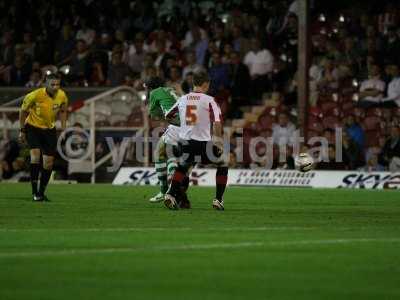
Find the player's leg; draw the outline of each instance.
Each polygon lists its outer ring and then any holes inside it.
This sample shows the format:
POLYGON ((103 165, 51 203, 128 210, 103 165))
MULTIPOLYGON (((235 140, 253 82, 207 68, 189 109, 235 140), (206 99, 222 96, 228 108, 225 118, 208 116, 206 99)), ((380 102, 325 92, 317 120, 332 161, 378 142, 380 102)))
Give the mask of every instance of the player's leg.
MULTIPOLYGON (((167 166, 168 182, 171 182, 174 174, 178 166, 178 161, 177 156, 180 156, 179 151, 179 149, 177 149, 178 145, 167 144, 170 150, 167 151, 168 160, 167 161, 167 166)), ((191 208, 191 205, 186 193, 188 188, 189 182, 189 178, 190 177, 186 176, 183 181, 181 186, 181 190, 180 197, 176 199, 178 203, 180 208, 189 209, 191 208)))
POLYGON ((26 125, 26 140, 28 145, 30 149, 30 177, 32 192, 32 200, 37 201, 41 199, 37 196, 38 192, 38 184, 40 169, 41 148, 40 139, 41 141, 40 134, 39 130, 41 130, 29 125, 26 125))
POLYGON ((167 160, 167 177, 169 182, 171 180, 174 173, 178 165, 177 160, 175 157, 169 157, 167 160))
POLYGON ((156 145, 155 158, 155 166, 157 175, 160 185, 160 192, 149 200, 151 202, 159 202, 164 200, 164 196, 168 189, 167 166, 166 144, 165 143, 163 135, 159 140, 157 146, 156 145))
POLYGON ((184 164, 178 163, 178 165, 172 177, 171 181, 170 186, 165 196, 165 200, 164 203, 168 208, 173 209, 177 209, 179 208, 179 204, 177 199, 181 199, 182 197, 182 186, 184 181, 188 176, 188 171, 190 168, 187 164, 183 163, 184 164))
POLYGON ((228 168, 226 158, 221 151, 220 152, 213 143, 210 141, 206 144, 202 144, 202 147, 207 147, 201 150, 202 156, 202 164, 212 164, 217 165, 216 178, 215 176, 216 188, 216 195, 212 205, 214 209, 220 210, 224 210, 224 205, 223 196, 226 188, 228 176, 228 168), (212 151, 206 151, 211 150, 212 151))
POLYGON ((53 169, 55 153, 56 153, 57 139, 56 128, 50 129, 42 130, 40 135, 41 141, 42 150, 43 158, 43 165, 41 170, 39 187, 38 196, 43 200, 48 200, 45 194, 46 189, 53 169))
POLYGON ((216 195, 214 200, 213 201, 213 208, 217 209, 218 210, 224 210, 224 205, 223 196, 226 188, 228 176, 228 167, 224 165, 222 165, 217 167, 216 178, 216 195))
POLYGON ((41 154, 40 149, 36 148, 30 150, 30 177, 32 192, 32 199, 35 201, 41 200, 38 196, 38 184, 40 169, 40 158, 41 154))
POLYGON ((168 208, 173 209, 178 209, 178 203, 176 199, 182 198, 182 192, 184 186, 188 185, 188 179, 189 173, 191 169, 195 164, 195 157, 198 153, 199 149, 198 145, 193 141, 186 141, 180 145, 180 151, 182 156, 178 160, 178 165, 173 175, 168 192, 167 192, 164 203, 168 208))
MULTIPOLYGON (((167 156, 168 158, 167 165, 168 181, 171 182, 174 173, 178 165, 178 160, 180 156, 181 158, 182 152, 182 146, 179 141, 180 141, 179 134, 180 128, 176 126, 170 125, 167 129, 164 135, 167 146, 167 156)), ((188 187, 189 179, 190 178, 186 177, 183 182, 181 189, 180 198, 176 199, 179 204, 179 208, 190 208, 191 206, 186 192, 188 187)))
POLYGON ((41 172, 39 188, 38 195, 42 200, 48 200, 46 196, 45 197, 45 192, 53 169, 54 161, 54 156, 46 155, 44 153, 43 158, 43 166, 41 172))

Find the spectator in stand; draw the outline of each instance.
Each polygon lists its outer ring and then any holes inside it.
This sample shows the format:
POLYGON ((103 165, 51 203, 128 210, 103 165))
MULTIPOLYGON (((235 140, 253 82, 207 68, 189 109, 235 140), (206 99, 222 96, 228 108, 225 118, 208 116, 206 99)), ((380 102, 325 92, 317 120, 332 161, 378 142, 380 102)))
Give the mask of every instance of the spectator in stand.
POLYGON ((289 118, 288 114, 283 112, 278 115, 278 123, 273 125, 272 128, 272 135, 273 143, 277 145, 293 145, 294 140, 294 136, 296 129, 295 125, 289 120, 289 118))
POLYGON ((202 37, 200 29, 198 29, 192 32, 193 36, 193 39, 192 46, 188 49, 196 52, 196 63, 200 65, 205 65, 206 67, 208 66, 204 64, 206 63, 206 55, 208 47, 208 39, 204 37, 202 37))
POLYGON ((362 171, 370 172, 374 172, 378 171, 380 171, 378 172, 385 171, 384 165, 383 167, 379 162, 378 159, 379 152, 382 151, 377 147, 372 147, 374 148, 369 148, 365 156, 366 164, 362 169, 362 171))
POLYGON ((123 60, 126 61, 127 61, 127 57, 126 56, 128 52, 129 48, 129 44, 125 37, 125 33, 121 29, 117 29, 114 33, 113 41, 113 45, 121 45, 121 46, 123 50, 123 60))
POLYGON ((193 73, 189 72, 189 74, 188 72, 184 78, 184 81, 182 83, 182 89, 185 95, 193 91, 193 73))
POLYGON ((161 39, 157 41, 157 49, 156 58, 154 64, 157 68, 159 73, 162 74, 163 77, 167 75, 168 71, 169 71, 167 63, 169 58, 172 58, 172 55, 168 52, 167 52, 165 40, 161 39))
POLYGON ((335 142, 335 130, 331 128, 325 128, 322 133, 322 137, 325 138, 329 145, 330 144, 334 144, 335 142))
POLYGON ((249 68, 249 72, 251 77, 251 88, 252 96, 256 101, 261 99, 263 93, 269 88, 269 84, 268 75, 272 72, 273 68, 273 63, 274 59, 270 51, 262 48, 259 40, 255 38, 252 38, 251 43, 251 49, 246 55, 243 62, 249 68))
POLYGON ((379 163, 387 168, 392 172, 396 172, 400 171, 400 130, 398 126, 392 126, 390 132, 390 137, 386 142, 380 154, 378 159, 379 163))
POLYGON ((25 87, 32 88, 36 88, 41 86, 42 84, 42 79, 41 81, 42 76, 40 70, 33 70, 30 76, 30 80, 26 83, 25 87))
POLYGON ((364 131, 361 126, 357 123, 354 116, 350 115, 345 118, 344 123, 345 127, 344 128, 349 138, 355 142, 360 148, 360 149, 364 149, 365 143, 365 136, 364 131))
POLYGON ((387 97, 383 98, 382 101, 381 106, 391 108, 395 108, 400 107, 400 77, 399 66, 394 64, 391 64, 388 69, 390 73, 389 73, 392 78, 388 85, 387 93, 387 97))
POLYGON ((293 71, 297 69, 297 61, 298 39, 298 22, 296 14, 288 14, 286 19, 287 23, 283 29, 279 34, 279 42, 282 46, 283 53, 288 57, 288 63, 293 71))
POLYGON ((350 138, 346 131, 343 132, 342 141, 342 147, 343 161, 349 170, 355 170, 360 168, 365 165, 364 154, 362 148, 353 140, 350 138))
POLYGON ((182 83, 182 79, 181 70, 178 66, 173 66, 170 68, 169 77, 167 81, 166 80, 166 85, 170 87, 174 87, 178 86, 180 87, 182 83))
POLYGON ((400 50, 400 38, 398 37, 396 32, 397 28, 395 27, 389 27, 387 33, 386 37, 383 44, 384 59, 388 62, 393 62, 397 64, 400 64, 400 60, 399 56, 400 50))
POLYGON ((23 36, 23 42, 22 47, 25 55, 29 56, 30 60, 32 60, 35 56, 35 47, 36 45, 32 38, 32 34, 29 32, 25 32, 23 36))
POLYGON ((183 78, 186 78, 186 75, 189 73, 198 73, 202 71, 205 71, 204 67, 196 62, 196 56, 194 51, 190 51, 186 54, 186 58, 187 64, 184 68, 183 71, 183 78))
POLYGON ((144 48, 144 41, 141 35, 137 35, 135 38, 134 43, 129 48, 127 58, 126 56, 128 66, 131 68, 132 72, 136 75, 140 74, 143 71, 144 67, 144 63, 145 57, 147 53, 144 48))
MULTIPOLYGON (((154 59, 152 54, 151 53, 147 53, 144 58, 143 63, 143 69, 141 73, 140 74, 140 78, 142 79, 147 76, 149 70, 152 74, 154 70, 150 70, 153 68, 155 70, 154 73, 157 74, 157 70, 154 64, 154 59)), ((155 75, 158 76, 160 76, 159 75, 155 75)))
POLYGON ((361 50, 356 46, 355 41, 353 37, 346 37, 343 44, 343 49, 340 54, 340 60, 352 66, 353 69, 358 70, 360 67, 362 55, 361 54, 361 50))
POLYGON ((184 40, 180 43, 182 43, 182 48, 185 49, 194 49, 196 45, 195 44, 196 41, 195 38, 198 38, 200 32, 200 39, 203 40, 207 38, 207 36, 206 31, 198 26, 194 21, 190 20, 188 23, 189 30, 185 33, 185 37, 184 40))
POLYGON ((385 91, 385 83, 380 77, 380 70, 379 65, 375 64, 370 67, 369 74, 369 79, 365 80, 361 83, 359 97, 360 105, 364 107, 368 107, 372 103, 379 103, 383 96, 385 91))
POLYGON ((70 67, 71 65, 70 74, 72 76, 74 81, 77 82, 84 80, 89 77, 88 76, 89 70, 89 65, 88 56, 89 52, 85 41, 83 40, 77 40, 75 52, 70 61, 70 67))
POLYGON ((76 36, 76 40, 81 40, 85 41, 86 44, 89 48, 93 43, 94 42, 96 35, 96 31, 91 28, 89 28, 87 24, 87 20, 83 18, 81 18, 79 24, 80 22, 80 28, 77 32, 76 36))
POLYGON ((89 81, 90 85, 95 86, 101 86, 105 84, 106 80, 104 73, 104 68, 101 62, 97 61, 94 61, 91 66, 90 70, 90 74, 89 81))
POLYGON ((214 26, 212 28, 212 36, 215 44, 217 48, 219 53, 222 53, 223 50, 225 45, 227 42, 227 40, 225 36, 224 26, 223 23, 217 22, 216 22, 214 26))
POLYGON ((225 43, 222 55, 222 62, 226 64, 228 64, 230 63, 231 55, 234 51, 232 45, 229 43, 225 43))
POLYGON ((340 59, 341 55, 341 53, 338 48, 338 44, 336 41, 332 40, 328 40, 326 43, 326 56, 334 61, 338 61, 340 59))
POLYGON ((334 64, 333 60, 329 58, 326 58, 321 61, 322 68, 322 77, 319 81, 318 83, 318 87, 319 91, 328 92, 336 91, 338 87, 339 83, 339 76, 338 71, 334 64))
POLYGON ((3 179, 10 179, 14 174, 14 173, 20 169, 18 166, 17 161, 18 156, 19 158, 20 148, 18 142, 11 140, 7 141, 6 141, 1 150, 0 165, 0 180, 3 179))
POLYGON ((233 50, 239 53, 240 58, 242 59, 249 50, 249 40, 243 36, 241 28, 238 26, 234 26, 232 29, 232 40, 233 50))
POLYGON ((220 54, 219 53, 218 49, 216 46, 215 42, 212 40, 211 39, 208 43, 206 51, 204 55, 204 64, 203 64, 207 70, 212 66, 212 57, 214 53, 220 54))
POLYGON ((240 55, 238 52, 232 52, 230 56, 229 75, 230 88, 232 100, 232 104, 231 111, 235 113, 238 112, 237 108, 241 105, 245 105, 248 99, 250 84, 250 76, 249 71, 247 66, 241 62, 240 55))
POLYGON ((222 60, 220 54, 216 53, 214 53, 212 57, 212 65, 210 69, 209 68, 210 84, 210 94, 215 95, 220 91, 228 88, 230 84, 229 77, 229 68, 227 64, 222 63, 222 60))
MULTIPOLYGON (((380 52, 382 51, 383 43, 382 39, 381 38, 377 33, 376 28, 372 25, 368 25, 367 27, 366 34, 366 38, 360 41, 361 45, 361 50, 365 53, 359 53, 358 57, 354 57, 358 60, 359 60, 361 56, 366 54, 367 52, 368 44, 372 42, 373 43, 375 44, 374 47, 376 49, 380 52)), ((354 49, 358 49, 357 48, 354 44, 352 45, 354 49)))
POLYGON ((328 160, 330 161, 322 161, 317 164, 316 169, 321 170, 344 170, 348 169, 347 165, 343 162, 336 161, 336 153, 335 146, 333 145, 329 145, 328 148, 328 160))
POLYGON ((97 50, 106 52, 107 54, 111 53, 112 50, 114 46, 113 38, 109 32, 103 32, 100 34, 100 38, 98 43, 96 43, 95 48, 97 50))
POLYGON ((9 85, 14 86, 25 86, 25 85, 29 80, 30 73, 30 69, 26 62, 25 62, 23 56, 19 55, 15 57, 15 61, 13 66, 11 67, 10 74, 10 78, 9 85))
POLYGON ((122 58, 122 52, 120 51, 114 51, 112 54, 111 64, 109 65, 106 84, 110 86, 117 86, 125 84, 126 81, 132 76, 132 72, 130 68, 125 64, 123 63, 122 58))
POLYGON ((62 33, 56 43, 55 49, 54 60, 57 64, 64 64, 64 62, 69 60, 72 54, 75 47, 76 42, 73 36, 72 27, 68 24, 64 24, 62 28, 62 33))
POLYGON ((12 65, 15 59, 15 46, 13 42, 13 36, 11 31, 5 31, 2 37, 2 44, 0 48, 0 66, 2 65, 7 66, 12 65))

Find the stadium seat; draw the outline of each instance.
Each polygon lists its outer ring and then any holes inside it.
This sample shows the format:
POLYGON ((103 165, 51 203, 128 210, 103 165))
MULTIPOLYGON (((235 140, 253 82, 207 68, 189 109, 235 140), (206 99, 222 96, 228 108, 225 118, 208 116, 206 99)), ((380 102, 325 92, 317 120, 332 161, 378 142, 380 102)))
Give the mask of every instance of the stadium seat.
POLYGON ((311 131, 321 133, 323 129, 323 125, 322 122, 318 121, 312 121, 310 122, 309 120, 308 125, 308 130, 311 131))
POLYGON ((113 114, 113 115, 109 117, 109 119, 110 123, 114 126, 121 126, 119 125, 115 125, 117 124, 121 124, 121 122, 126 122, 127 120, 127 119, 126 115, 120 114, 113 114))
POLYGON ((274 122, 275 122, 275 118, 271 116, 266 115, 262 115, 258 120, 258 122, 260 125, 262 129, 271 129, 274 122))
POLYGON ((101 114, 107 116, 111 116, 112 112, 112 108, 108 105, 103 103, 96 103, 95 106, 95 113, 97 114, 101 114))
POLYGON ((314 106, 309 108, 309 117, 311 116, 321 118, 323 115, 321 109, 318 107, 314 106))
POLYGON ((381 120, 379 117, 375 116, 369 116, 364 119, 362 125, 365 130, 378 130, 382 128, 380 126, 381 120))
POLYGON ((374 116, 378 116, 379 117, 383 116, 383 110, 380 108, 368 108, 370 109, 366 109, 365 114, 366 117, 374 116))
POLYGON ((369 130, 365 131, 366 146, 368 147, 377 146, 378 142, 378 139, 380 135, 380 131, 376 130, 369 130))
MULTIPOLYGON (((310 128, 307 132, 307 139, 308 139, 319 136, 321 135, 321 131, 310 130, 310 128)), ((319 125, 320 127, 322 126, 320 125, 319 125)))
POLYGON ((96 126, 101 127, 106 127, 111 126, 110 122, 107 120, 103 120, 99 121, 96 121, 96 126))
POLYGON ((346 115, 348 111, 352 111, 354 108, 354 103, 352 102, 343 102, 341 106, 341 110, 343 111, 344 115, 346 115))
POLYGON ((120 101, 116 101, 111 104, 111 107, 113 115, 115 114, 127 116, 131 113, 131 106, 127 103, 120 101))
POLYGON ((332 111, 333 109, 338 108, 338 104, 336 102, 332 101, 329 101, 321 103, 320 108, 321 106, 322 113, 325 115, 328 111, 332 111))
POLYGON ((336 127, 340 127, 341 125, 340 119, 338 117, 330 115, 323 118, 322 123, 324 128, 328 128, 335 129, 336 127))

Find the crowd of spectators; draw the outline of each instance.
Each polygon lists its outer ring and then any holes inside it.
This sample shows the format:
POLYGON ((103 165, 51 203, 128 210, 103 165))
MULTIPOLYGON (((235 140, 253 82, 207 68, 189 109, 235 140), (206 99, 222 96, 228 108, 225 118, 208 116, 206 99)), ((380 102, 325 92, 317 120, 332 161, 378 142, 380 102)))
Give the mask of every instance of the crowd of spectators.
MULTIPOLYGON (((64 84, 71 86, 114 86, 125 84, 140 87, 142 82, 154 75, 162 76, 168 85, 186 92, 191 90, 191 77, 194 72, 207 70, 212 80, 211 92, 220 103, 226 118, 239 118, 243 115, 239 107, 260 104, 278 93, 277 110, 284 114, 274 114, 272 123, 267 120, 268 128, 261 127, 257 134, 268 132, 276 139, 279 132, 286 136, 295 129, 296 119, 298 25, 299 1, 224 0, 214 1, 165 0, 155 1, 95 1, 91 0, 58 2, 39 0, 26 0, 22 1, 0 0, 0 86, 20 86, 35 87, 40 85, 43 73, 56 67, 63 73, 64 84)), ((342 168, 358 168, 366 166, 373 168, 388 167, 387 152, 397 155, 393 147, 393 133, 398 126, 399 115, 391 112, 385 128, 379 131, 386 140, 371 146, 366 140, 368 133, 356 109, 396 109, 400 102, 400 6, 395 0, 383 6, 376 0, 350 4, 340 0, 331 4, 311 1, 311 21, 310 28, 311 64, 309 72, 309 100, 311 123, 318 121, 314 128, 310 125, 311 134, 326 134, 337 125, 345 127, 345 147, 352 154, 342 168), (335 102, 336 107, 321 109, 330 105, 325 102, 335 102), (332 115, 338 122, 332 122, 332 115)), ((259 121, 271 117, 263 115, 259 121)))

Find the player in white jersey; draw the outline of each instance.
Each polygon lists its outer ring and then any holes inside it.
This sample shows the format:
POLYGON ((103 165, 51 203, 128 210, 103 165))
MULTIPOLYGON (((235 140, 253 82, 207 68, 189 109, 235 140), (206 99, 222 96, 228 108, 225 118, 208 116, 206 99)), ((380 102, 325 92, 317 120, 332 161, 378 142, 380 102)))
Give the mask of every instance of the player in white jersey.
POLYGON ((205 164, 217 164, 216 181, 216 196, 213 202, 213 207, 218 210, 224 210, 224 205, 223 196, 227 182, 228 168, 221 158, 223 151, 222 137, 223 133, 221 111, 214 98, 204 94, 208 91, 210 82, 208 75, 204 71, 193 75, 193 82, 194 88, 192 92, 179 98, 176 103, 167 114, 167 118, 173 118, 179 112, 180 124, 180 132, 179 130, 181 157, 173 176, 170 187, 165 196, 164 204, 171 209, 178 209, 178 201, 181 191, 182 182, 188 174, 189 170, 198 163, 205 164))

